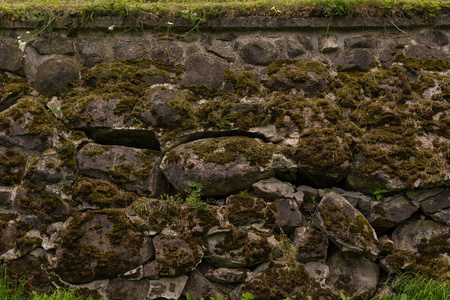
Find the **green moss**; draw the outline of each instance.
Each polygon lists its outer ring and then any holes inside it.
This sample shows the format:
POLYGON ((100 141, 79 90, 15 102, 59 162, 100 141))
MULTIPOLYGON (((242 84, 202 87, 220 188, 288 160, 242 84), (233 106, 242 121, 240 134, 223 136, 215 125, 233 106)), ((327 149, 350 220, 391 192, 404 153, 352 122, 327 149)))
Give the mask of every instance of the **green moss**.
POLYGON ((114 148, 114 146, 95 146, 91 147, 84 147, 82 151, 82 154, 90 157, 94 157, 98 156, 102 154, 106 151, 108 151, 114 148))
POLYGON ((417 83, 413 84, 412 85, 412 89, 417 93, 420 95, 422 95, 425 90, 429 88, 433 87, 436 85, 433 77, 431 74, 424 74, 420 75, 418 80, 417 83))
POLYGON ((58 155, 61 160, 63 165, 71 168, 75 168, 75 162, 76 146, 71 140, 67 139, 62 141, 62 144, 60 149, 58 155))
POLYGON ((107 167, 107 171, 108 173, 115 182, 122 183, 128 183, 132 181, 131 176, 134 170, 135 170, 134 163, 121 163, 123 164, 119 164, 112 167, 111 166, 107 167))
POLYGON ((31 251, 35 248, 42 245, 42 239, 37 237, 31 236, 23 236, 21 237, 16 239, 16 247, 22 254, 27 253, 31 251))
POLYGON ((231 137, 229 138, 219 138, 206 140, 188 144, 184 148, 192 151, 201 159, 206 163, 213 163, 223 165, 233 162, 235 162, 240 155, 251 165, 258 165, 264 167, 269 163, 272 157, 277 151, 274 145, 262 143, 250 138, 244 137, 231 137))
POLYGON ((0 71, 0 88, 1 86, 0 93, 0 102, 3 102, 6 98, 7 97, 13 97, 17 98, 21 96, 25 95, 29 92, 30 88, 29 87, 26 79, 22 78, 12 78, 8 76, 4 73, 0 71))
POLYGON ((64 206, 64 204, 60 198, 54 195, 49 194, 45 188, 46 187, 32 182, 26 181, 23 186, 27 189, 27 193, 19 197, 16 204, 19 209, 27 214, 33 214, 37 216, 42 223, 41 225, 41 229, 45 229, 47 225, 53 222, 66 219, 67 218, 64 213, 58 215, 58 209, 62 209, 64 206))
POLYGON ((243 286, 243 290, 250 292, 255 296, 255 299, 266 299, 271 300, 284 299, 288 297, 292 299, 304 300, 311 299, 339 299, 331 290, 321 286, 319 282, 311 278, 303 265, 297 264, 294 268, 290 268, 282 264, 274 262, 271 262, 266 270, 263 271, 262 274, 243 286))
POLYGON ((157 255, 156 260, 158 263, 158 274, 161 276, 178 276, 186 273, 190 271, 194 270, 197 265, 201 260, 202 256, 202 252, 198 249, 199 245, 198 243, 194 242, 190 245, 186 243, 185 247, 182 246, 186 242, 182 240, 174 240, 174 244, 169 237, 164 237, 164 240, 162 240, 162 255, 157 255))
POLYGON ((20 183, 23 177, 25 168, 26 160, 22 155, 13 151, 7 151, 0 155, 0 170, 2 171, 0 175, 0 181, 2 185, 11 186, 20 183))
POLYGON ((395 62, 402 62, 403 66, 412 72, 415 73, 419 72, 422 69, 430 71, 438 71, 440 72, 445 70, 450 69, 450 61, 436 60, 429 60, 431 59, 422 60, 412 57, 407 57, 403 54, 399 54, 395 56, 395 62))
POLYGON ((251 96, 256 94, 259 92, 259 88, 258 83, 253 80, 254 76, 256 75, 252 72, 248 71, 244 71, 237 76, 234 86, 235 92, 237 95, 241 97, 246 96, 251 96))
POLYGON ((88 178, 82 178, 75 183, 73 187, 73 192, 74 199, 89 203, 103 208, 126 207, 132 203, 136 198, 135 194, 129 193, 121 192, 117 187, 110 183, 105 181, 88 178))
POLYGON ((356 215, 352 218, 346 213, 342 213, 341 209, 335 205, 329 204, 321 204, 317 208, 324 223, 327 229, 335 234, 346 243, 361 247, 364 252, 371 252, 366 242, 368 242, 378 247, 382 246, 374 236, 373 230, 368 221, 361 215, 356 215))
POLYGON ((270 207, 267 206, 262 199, 256 198, 246 195, 240 194, 230 196, 227 200, 226 214, 225 215, 229 222, 235 226, 241 226, 250 225, 254 223, 258 223, 262 222, 272 227, 275 222, 276 216, 276 207, 274 203, 268 204, 270 207))
POLYGON ((340 291, 344 292, 344 294, 349 295, 351 295, 355 293, 356 291, 353 285, 352 279, 350 275, 348 275, 340 274, 334 284, 335 287, 340 291))
POLYGON ((142 160, 142 164, 141 168, 134 170, 133 174, 137 177, 142 179, 146 179, 150 177, 153 171, 153 164, 156 159, 154 159, 160 156, 160 154, 158 151, 150 150, 146 149, 142 154, 141 153, 139 158, 142 160))
POLYGON ((372 210, 373 212, 378 214, 384 217, 388 216, 387 215, 387 211, 386 208, 379 204, 378 204, 374 206, 373 206, 372 210))

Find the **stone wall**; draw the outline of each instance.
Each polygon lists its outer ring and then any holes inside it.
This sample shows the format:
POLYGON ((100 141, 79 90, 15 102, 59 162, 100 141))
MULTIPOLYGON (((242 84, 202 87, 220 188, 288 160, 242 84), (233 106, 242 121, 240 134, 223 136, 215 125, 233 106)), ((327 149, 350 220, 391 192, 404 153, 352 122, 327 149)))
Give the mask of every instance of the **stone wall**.
POLYGON ((183 34, 181 25, 131 31, 114 19, 103 19, 97 27, 68 30, 63 25, 50 35, 38 36, 25 25, 5 25, 0 35, 0 258, 14 280, 26 275, 29 289, 45 291, 58 287, 69 287, 115 299, 177 299, 188 294, 206 297, 221 294, 237 300, 242 292, 252 292, 256 299, 339 299, 339 290, 352 297, 380 293, 388 273, 404 271, 422 272, 438 280, 449 280, 450 222, 450 31, 447 23, 437 27, 406 21, 366 20, 371 26, 351 21, 330 23, 322 20, 273 21, 271 27, 252 20, 235 24, 228 19, 194 33, 183 34))

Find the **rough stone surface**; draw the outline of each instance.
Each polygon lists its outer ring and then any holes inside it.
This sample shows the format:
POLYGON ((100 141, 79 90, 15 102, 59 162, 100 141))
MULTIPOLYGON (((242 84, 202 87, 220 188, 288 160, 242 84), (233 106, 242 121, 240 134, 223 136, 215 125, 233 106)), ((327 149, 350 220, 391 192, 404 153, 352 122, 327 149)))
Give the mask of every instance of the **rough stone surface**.
POLYGON ((203 184, 203 191, 206 196, 222 196, 247 189, 254 183, 262 179, 271 177, 275 175, 276 167, 279 162, 290 164, 284 157, 275 155, 272 147, 254 139, 243 137, 235 137, 233 138, 226 138, 201 140, 185 144, 177 147, 165 155, 161 163, 161 169, 168 180, 175 188, 179 192, 183 193, 188 186, 189 181, 203 184), (263 159, 258 161, 246 160, 253 151, 258 151, 263 159), (225 155, 226 149, 233 149, 225 155))
POLYGON ((293 243, 297 248, 297 259, 302 262, 312 261, 314 260, 325 261, 327 256, 328 246, 328 239, 324 234, 317 230, 312 227, 303 226, 295 229, 293 236, 293 243))
POLYGON ((450 207, 450 188, 447 188, 447 189, 440 193, 425 200, 420 202, 420 206, 423 211, 427 214, 432 214, 438 212, 442 210, 450 207))
POLYGON ((444 46, 448 44, 449 43, 449 39, 447 35, 443 32, 435 30, 427 30, 419 35, 417 40, 421 43, 432 46, 444 46))
POLYGON ((131 281, 123 279, 112 279, 109 283, 107 291, 110 299, 115 300, 129 299, 136 298, 142 299, 146 297, 148 293, 150 285, 148 281, 131 281))
POLYGON ((330 271, 330 275, 325 282, 329 285, 333 286, 336 291, 341 291, 348 297, 352 297, 354 298, 366 295, 373 295, 375 292, 377 287, 379 276, 379 266, 366 258, 354 256, 347 256, 342 252, 336 252, 326 261, 330 271))
POLYGON ((212 56, 199 54, 194 54, 186 59, 185 66, 186 64, 186 71, 180 84, 187 86, 192 85, 204 85, 210 88, 220 88, 223 82, 225 69, 226 67, 223 61, 212 56))
POLYGON ((275 227, 280 227, 284 233, 288 234, 295 230, 295 228, 306 224, 307 221, 305 217, 300 213, 297 202, 293 199, 276 199, 275 202, 278 219, 279 224, 278 222, 275 227))
POLYGON ((337 36, 332 35, 330 36, 323 36, 319 37, 319 47, 321 51, 321 53, 328 53, 337 51, 339 48, 338 40, 337 36))
POLYGON ((377 46, 377 42, 373 37, 369 35, 370 36, 361 36, 350 38, 346 38, 344 41, 345 48, 376 48, 377 46))
POLYGON ((45 95, 54 95, 65 90, 68 84, 72 83, 79 79, 79 69, 73 61, 68 59, 64 57, 56 57, 45 61, 37 68, 35 78, 35 85, 36 90, 45 95))
POLYGON ((392 239, 394 243, 395 250, 399 250, 408 251, 414 253, 418 251, 417 247, 423 238, 428 239, 449 232, 449 228, 446 225, 429 220, 416 220, 418 221, 413 221, 402 224, 395 229, 392 235, 392 239))
POLYGON ((408 219, 414 213, 418 210, 418 207, 412 204, 404 196, 400 195, 393 197, 388 197, 385 201, 374 204, 372 208, 372 213, 369 215, 368 220, 374 229, 380 234, 387 230, 408 219))
POLYGON ((150 285, 149 291, 147 297, 150 299, 164 299, 175 300, 179 299, 187 283, 188 277, 183 275, 178 277, 168 278, 163 278, 156 280, 149 281, 150 285))
POLYGON ((247 282, 253 277, 249 269, 222 268, 218 268, 207 273, 205 277, 209 280, 214 282, 223 283, 242 283, 247 282))
POLYGON ((159 152, 122 146, 105 146, 93 143, 85 145, 78 153, 76 157, 81 174, 95 178, 112 181, 122 186, 128 190, 150 195, 159 195, 165 188, 164 180, 161 173, 158 168, 160 160, 159 152))
POLYGON ((313 220, 313 224, 317 227, 329 238, 345 252, 355 252, 364 255, 372 260, 376 258, 379 252, 380 245, 375 232, 365 217, 342 197, 335 193, 330 192, 323 197, 315 212, 313 220))
POLYGON ((370 63, 375 62, 375 57, 366 50, 362 49, 353 49, 345 52, 338 56, 336 60, 336 64, 341 64, 344 71, 362 71, 369 67, 370 63))
POLYGON ((217 295, 221 295, 225 298, 226 292, 219 288, 213 283, 207 279, 198 271, 194 271, 189 274, 188 280, 183 291, 183 295, 186 295, 188 292, 191 296, 194 295, 202 295, 202 297, 217 297, 217 295))
POLYGON ((260 41, 256 40, 247 43, 239 50, 239 54, 242 59, 245 63, 257 65, 267 65, 277 58, 279 54, 277 49, 274 44, 266 41, 260 41))
POLYGON ((20 73, 20 70, 22 67, 23 54, 18 45, 17 40, 13 39, 2 39, 0 42, 0 69, 8 71, 15 73, 20 73))
POLYGON ((265 199, 270 200, 274 200, 278 198, 293 198, 294 194, 294 188, 292 184, 280 181, 279 179, 272 177, 273 178, 265 179, 253 184, 252 186, 256 195, 265 199))

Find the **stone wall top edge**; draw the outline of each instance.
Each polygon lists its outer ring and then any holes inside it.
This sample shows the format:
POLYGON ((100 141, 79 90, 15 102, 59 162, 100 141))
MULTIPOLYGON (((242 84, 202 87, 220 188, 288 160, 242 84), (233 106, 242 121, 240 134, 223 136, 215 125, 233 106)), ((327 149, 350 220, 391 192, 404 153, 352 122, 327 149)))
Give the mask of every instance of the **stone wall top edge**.
MULTIPOLYGON (((404 18, 397 17, 393 18, 382 17, 378 18, 358 18, 338 19, 316 18, 292 18, 288 19, 265 16, 257 16, 245 17, 212 19, 200 25, 198 29, 207 30, 270 30, 319 29, 330 28, 342 30, 349 30, 373 28, 401 28, 424 27, 436 27, 445 28, 450 27, 450 16, 446 15, 442 15, 432 19, 423 19, 418 17, 404 18)), ((79 19, 75 18, 64 18, 60 17, 55 19, 51 26, 53 30, 75 29, 96 30, 105 30, 113 25, 117 29, 131 28, 154 29, 166 29, 169 25, 172 30, 190 30, 193 26, 188 20, 180 18, 175 20, 171 20, 170 25, 168 21, 159 19, 151 19, 125 20, 119 17, 113 16, 98 16, 92 21, 81 24, 79 19)), ((32 29, 37 26, 33 21, 27 20, 11 20, 2 18, 0 21, 0 28, 7 29, 32 29)))

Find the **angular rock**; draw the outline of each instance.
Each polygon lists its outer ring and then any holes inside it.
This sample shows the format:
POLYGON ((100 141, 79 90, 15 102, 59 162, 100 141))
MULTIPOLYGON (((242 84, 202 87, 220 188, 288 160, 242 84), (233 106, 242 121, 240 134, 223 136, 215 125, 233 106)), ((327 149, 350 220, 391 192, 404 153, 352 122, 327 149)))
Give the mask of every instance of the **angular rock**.
POLYGON ((272 178, 262 180, 258 182, 253 184, 252 186, 256 195, 267 200, 272 201, 279 198, 294 198, 294 186, 290 183, 283 182, 273 176, 272 178))
POLYGON ((343 71, 363 71, 369 68, 370 64, 376 60, 374 56, 366 50, 362 49, 352 49, 347 51, 346 51, 339 55, 336 59, 335 64, 338 65, 342 65, 343 71))
POLYGON ((228 43, 221 41, 214 41, 212 45, 208 46, 205 47, 205 50, 210 53, 217 56, 222 59, 226 60, 229 64, 235 61, 236 52, 233 50, 229 43, 228 43))
POLYGON ((40 157, 35 166, 35 170, 30 177, 35 181, 41 184, 51 184, 59 182, 63 179, 63 174, 61 171, 62 162, 59 158, 57 154, 52 154, 48 155, 44 155, 40 157))
POLYGON ((139 118, 146 124, 157 126, 162 126, 171 128, 175 128, 181 121, 186 119, 187 117, 182 115, 176 110, 173 108, 175 103, 184 103, 189 105, 186 100, 187 92, 168 88, 156 87, 149 92, 148 102, 151 103, 150 107, 141 113, 140 112, 139 118))
POLYGON ((185 295, 188 293, 192 296, 207 298, 210 297, 215 298, 219 295, 226 299, 226 289, 221 289, 202 275, 197 269, 189 274, 188 280, 182 293, 185 295))
POLYGON ((415 46, 410 46, 405 52, 405 56, 417 58, 422 59, 420 60, 431 59, 437 60, 439 59, 447 61, 450 60, 450 54, 446 52, 439 50, 435 48, 431 48, 426 46, 414 45, 415 46))
POLYGON ((378 234, 380 234, 389 229, 406 220, 414 213, 418 210, 418 207, 412 204, 407 200, 405 196, 401 195, 396 195, 398 196, 389 197, 382 202, 378 202, 377 204, 373 205, 370 215, 368 217, 368 221, 378 234))
POLYGON ((434 237, 444 234, 448 233, 450 229, 446 225, 429 220, 418 220, 416 221, 408 222, 400 225, 396 228, 392 234, 392 239, 394 243, 394 249, 397 251, 407 251, 411 253, 418 253, 418 246, 423 239, 429 240, 434 237))
POLYGON ((344 47, 347 48, 377 48, 377 41, 371 36, 366 35, 368 36, 361 36, 357 37, 347 38, 344 41, 344 47))
POLYGON ((244 283, 250 281, 252 277, 251 271, 248 269, 225 268, 218 268, 207 273, 205 276, 208 280, 215 282, 222 283, 244 283))
POLYGON ((156 280, 149 281, 150 285, 148 296, 147 294, 148 299, 160 299, 175 300, 179 299, 186 285, 188 277, 183 275, 182 276, 171 278, 163 278, 156 280))
POLYGON ((297 187, 296 199, 302 209, 308 212, 311 212, 315 210, 320 201, 319 196, 318 190, 308 186, 303 185, 297 187))
POLYGON ((80 72, 79 68, 74 61, 63 56, 59 56, 57 57, 51 58, 45 61, 37 68, 35 78, 34 86, 36 90, 45 95, 54 95, 65 90, 69 83, 72 83, 78 80, 80 76, 80 72))
POLYGON ((297 202, 293 199, 277 199, 275 201, 276 209, 278 217, 278 222, 275 223, 275 227, 280 228, 286 234, 293 232, 296 228, 305 225, 307 222, 306 218, 300 213, 297 202))
POLYGON ((193 85, 197 86, 204 85, 211 89, 217 88, 215 89, 220 89, 224 80, 224 75, 227 64, 221 60, 215 57, 208 55, 198 54, 194 54, 186 59, 185 64, 186 70, 180 83, 181 85, 188 86, 193 85))
POLYGON ((8 251, 13 249, 15 245, 16 240, 17 228, 19 225, 14 220, 16 215, 10 215, 0 214, 1 219, 0 224, 0 255, 2 255, 8 251), (7 221, 10 217, 12 220, 7 221))
POLYGON ((318 228, 344 252, 355 252, 365 256, 372 260, 376 258, 380 250, 380 245, 375 232, 365 217, 344 198, 335 193, 330 192, 323 197, 313 216, 313 224, 318 228))
POLYGON ((354 256, 347 256, 342 252, 336 252, 326 261, 329 268, 330 274, 326 281, 327 285, 334 287, 335 290, 343 292, 348 297, 357 298, 365 295, 369 295, 369 297, 375 293, 379 278, 379 266, 366 258, 354 256))
POLYGON ((247 43, 239 50, 239 54, 242 59, 245 63, 256 65, 267 65, 277 58, 279 57, 279 52, 275 45, 267 41, 259 40, 254 40, 247 43))
POLYGON ((450 188, 445 189, 445 190, 438 194, 424 200, 420 202, 420 206, 423 211, 427 214, 432 214, 440 211, 444 209, 450 208, 450 188))
POLYGON ((238 137, 208 139, 200 140, 181 145, 166 153, 161 163, 161 169, 168 180, 178 192, 183 193, 188 187, 188 182, 202 183, 203 187, 203 192, 206 197, 215 197, 229 195, 250 188, 252 184, 262 179, 273 177, 276 171, 283 171, 295 169, 295 165, 278 152, 274 145, 266 144, 255 139, 238 137))
POLYGON ((333 187, 331 190, 337 194, 338 194, 346 199, 352 206, 357 207, 359 202, 360 198, 364 197, 368 197, 363 194, 359 192, 357 192, 347 191, 339 188, 333 187))
POLYGON ((75 213, 64 232, 61 243, 56 252, 56 273, 64 280, 71 283, 84 283, 99 279, 113 278, 129 270, 133 269, 154 257, 154 252, 151 238, 146 237, 141 233, 135 230, 131 223, 125 218, 123 210, 113 209, 106 209, 98 211, 91 211, 83 213, 75 213))
POLYGON ((338 39, 335 35, 327 36, 324 35, 319 37, 319 48, 321 53, 328 53, 337 51, 339 48, 338 39))
POLYGON ((147 281, 132 281, 124 279, 113 279, 109 281, 108 289, 107 290, 108 298, 112 300, 133 299, 145 299, 149 291, 150 283, 147 281))
POLYGON ((432 218, 437 221, 445 224, 450 225, 450 209, 444 209, 431 215, 432 218))
POLYGON ((449 43, 449 39, 446 33, 442 32, 443 31, 431 30, 427 30, 427 31, 420 34, 417 39, 420 43, 431 46, 444 46, 448 44, 449 43))
POLYGON ((272 255, 274 250, 274 246, 277 242, 273 236, 266 237, 250 232, 236 229, 228 233, 219 233, 209 237, 207 241, 208 254, 205 257, 206 261, 213 266, 217 267, 236 268, 242 268, 255 266, 264 262, 267 262, 272 255))
POLYGON ((14 193, 15 195, 15 190, 12 188, 4 187, 0 187, 0 208, 9 208, 12 204, 13 198, 14 193))
POLYGON ((153 243, 155 251, 155 256, 157 264, 155 269, 161 277, 170 277, 182 275, 194 270, 201 261, 203 256, 203 252, 201 246, 199 245, 194 246, 181 239, 165 237, 161 235, 159 235, 153 238, 153 243))
POLYGON ((170 43, 169 46, 165 45, 161 45, 156 47, 151 53, 150 57, 153 59, 158 60, 165 64, 169 64, 177 62, 180 62, 181 58, 183 58, 183 48, 175 44, 175 45, 170 43))
POLYGON ((134 191, 138 193, 147 194, 151 196, 160 194, 165 188, 164 180, 161 172, 159 171, 160 153, 156 151, 120 146, 107 146, 91 143, 86 145, 77 153, 76 157, 78 168, 81 174, 94 178, 110 181, 119 185, 130 191, 134 191))
POLYGON ((328 239, 324 234, 317 230, 311 227, 307 226, 303 226, 295 229, 295 231, 293 235, 294 239, 293 244, 297 249, 297 259, 302 262, 312 261, 317 260, 321 261, 325 261, 327 256, 328 246, 328 239))

